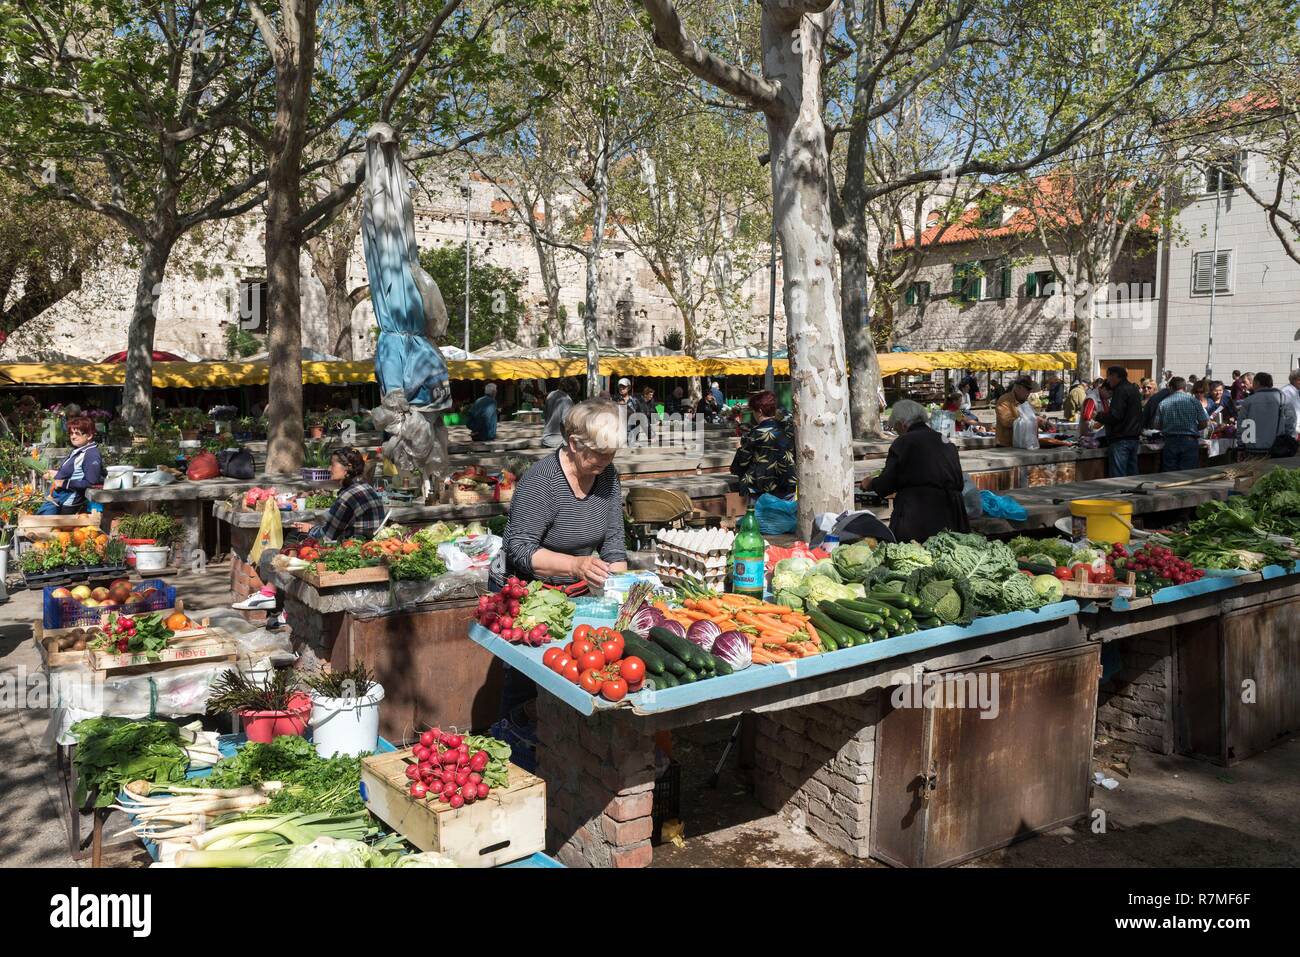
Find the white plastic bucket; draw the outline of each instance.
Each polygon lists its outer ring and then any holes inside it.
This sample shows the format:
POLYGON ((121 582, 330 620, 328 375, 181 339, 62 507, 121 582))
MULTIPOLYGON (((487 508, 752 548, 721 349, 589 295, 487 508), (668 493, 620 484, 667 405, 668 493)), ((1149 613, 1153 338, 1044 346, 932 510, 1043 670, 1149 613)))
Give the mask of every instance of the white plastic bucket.
POLYGON ((311 724, 314 744, 319 756, 325 759, 339 754, 354 756, 364 753, 373 753, 377 750, 379 733, 379 707, 384 697, 384 688, 376 683, 365 696, 358 698, 332 698, 312 694, 311 724))
POLYGON ((136 545, 134 549, 136 561, 135 567, 139 572, 164 570, 167 566, 169 547, 154 545, 136 545))
POLYGON ((104 483, 105 490, 130 489, 134 486, 135 469, 131 466, 108 466, 104 483))

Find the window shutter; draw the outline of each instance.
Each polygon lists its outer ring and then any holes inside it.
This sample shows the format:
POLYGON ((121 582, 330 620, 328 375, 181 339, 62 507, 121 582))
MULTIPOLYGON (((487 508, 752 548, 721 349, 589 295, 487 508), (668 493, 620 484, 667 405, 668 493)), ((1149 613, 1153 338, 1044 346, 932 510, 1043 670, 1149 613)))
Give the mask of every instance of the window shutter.
POLYGON ((1212 287, 1211 267, 1213 254, 1208 252, 1195 253, 1194 262, 1193 292, 1197 294, 1209 294, 1212 287))
POLYGON ((1219 251, 1217 261, 1215 265, 1215 274, 1214 279, 1216 291, 1225 293, 1229 291, 1229 282, 1231 255, 1231 251, 1219 251))
POLYGON ((1026 275, 1025 286, 1025 296, 1030 299, 1038 297, 1038 274, 1034 272, 1030 272, 1026 275))
POLYGON ((1000 298, 1005 299, 1009 298, 1011 294, 1011 287, 1012 273, 1009 265, 1003 265, 1001 272, 1001 294, 1000 298))
POLYGON ((905 304, 911 306, 916 304, 917 285, 913 283, 906 289, 904 300, 905 304))

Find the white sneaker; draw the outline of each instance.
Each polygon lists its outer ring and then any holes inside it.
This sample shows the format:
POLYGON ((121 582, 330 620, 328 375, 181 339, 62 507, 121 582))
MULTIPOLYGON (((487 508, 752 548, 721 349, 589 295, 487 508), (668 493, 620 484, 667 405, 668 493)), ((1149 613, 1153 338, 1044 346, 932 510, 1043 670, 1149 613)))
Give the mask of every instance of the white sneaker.
POLYGON ((260 610, 269 610, 275 608, 276 600, 275 595, 266 595, 260 591, 239 602, 233 603, 231 607, 237 610, 255 611, 260 610))

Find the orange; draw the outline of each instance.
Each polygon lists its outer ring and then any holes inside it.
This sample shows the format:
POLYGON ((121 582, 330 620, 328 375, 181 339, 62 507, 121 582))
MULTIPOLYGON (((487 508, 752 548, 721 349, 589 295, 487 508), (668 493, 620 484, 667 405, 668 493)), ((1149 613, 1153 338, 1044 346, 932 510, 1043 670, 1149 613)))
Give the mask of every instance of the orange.
POLYGON ((65 531, 59 531, 55 533, 55 538, 61 545, 66 546, 72 544, 72 535, 65 531))

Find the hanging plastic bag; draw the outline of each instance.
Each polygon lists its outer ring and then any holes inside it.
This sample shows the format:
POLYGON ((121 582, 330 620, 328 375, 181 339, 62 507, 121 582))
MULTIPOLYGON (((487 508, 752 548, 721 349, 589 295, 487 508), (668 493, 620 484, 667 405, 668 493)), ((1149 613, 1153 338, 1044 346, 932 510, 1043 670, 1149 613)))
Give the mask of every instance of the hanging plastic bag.
POLYGON ((1037 413, 1027 401, 1019 406, 1019 414, 1013 426, 1013 446, 1022 449, 1039 449, 1037 413))
POLYGON ((965 478, 962 491, 963 501, 968 518, 977 518, 983 514, 981 491, 970 478, 965 478))
POLYGON ((1025 521, 1028 516, 1027 509, 1013 498, 1000 496, 988 490, 981 490, 980 495, 980 501, 984 515, 989 517, 1005 519, 1011 521, 1025 521))
POLYGON ((249 563, 255 566, 266 548, 270 548, 277 552, 283 547, 283 527, 279 510, 274 499, 267 499, 263 507, 263 515, 256 538, 249 552, 249 563))
POLYGON ((769 493, 764 493, 758 499, 755 505, 755 512, 761 533, 765 535, 785 534, 795 530, 797 522, 797 506, 795 502, 779 498, 769 493))

